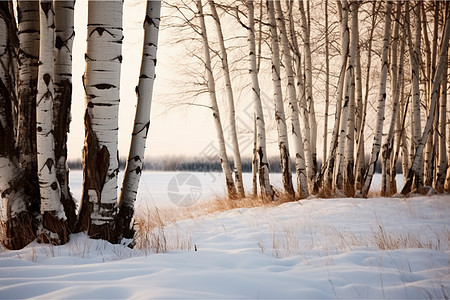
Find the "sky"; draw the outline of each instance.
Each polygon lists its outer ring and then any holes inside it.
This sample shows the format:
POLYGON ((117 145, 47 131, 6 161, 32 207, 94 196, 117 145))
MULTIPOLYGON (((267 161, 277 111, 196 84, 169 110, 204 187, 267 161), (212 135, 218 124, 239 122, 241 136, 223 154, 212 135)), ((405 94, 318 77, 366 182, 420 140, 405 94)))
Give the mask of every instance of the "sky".
MULTIPOLYGON (((208 145, 214 141, 215 133, 212 121, 208 109, 197 107, 186 108, 188 107, 169 108, 168 102, 173 95, 172 79, 182 75, 173 72, 177 70, 172 66, 177 63, 177 53, 171 52, 172 47, 166 47, 170 38, 168 30, 160 30, 157 69, 151 116, 151 124, 147 144, 146 157, 175 156, 181 155, 192 156, 199 156, 208 145)), ((142 41, 143 37, 142 22, 145 15, 145 1, 135 1, 125 0, 124 5, 124 33, 123 58, 121 76, 121 99, 119 117, 119 156, 124 158, 128 155, 130 139, 134 120, 136 97, 134 91, 138 81, 142 49, 142 41)), ((84 136, 84 127, 83 123, 85 104, 83 87, 81 78, 85 69, 84 56, 86 45, 87 0, 77 0, 75 10, 75 38, 73 46, 73 91, 72 118, 68 146, 70 159, 81 159, 84 136)))

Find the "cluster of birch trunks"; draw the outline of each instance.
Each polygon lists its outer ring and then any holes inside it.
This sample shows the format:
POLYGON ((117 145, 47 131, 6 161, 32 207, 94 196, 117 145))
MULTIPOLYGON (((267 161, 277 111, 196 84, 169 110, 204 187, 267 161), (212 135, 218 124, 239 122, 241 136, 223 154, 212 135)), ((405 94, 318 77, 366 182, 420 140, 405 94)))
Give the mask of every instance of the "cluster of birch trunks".
POLYGON ((288 0, 272 1, 233 1, 195 0, 169 4, 180 21, 177 28, 186 28, 192 32, 193 38, 201 41, 204 54, 198 57, 205 71, 204 82, 208 92, 218 139, 218 149, 229 197, 243 197, 242 168, 236 123, 239 113, 236 109, 233 77, 241 80, 247 75, 254 105, 254 139, 253 194, 258 195, 258 182, 262 198, 273 199, 279 194, 298 199, 314 194, 325 196, 345 195, 352 197, 367 197, 377 164, 382 165, 382 180, 381 195, 390 196, 400 192, 405 196, 414 191, 425 193, 431 188, 441 192, 450 190, 450 170, 447 163, 450 152, 449 122, 447 102, 449 19, 449 3, 444 1, 299 1, 288 0), (268 117, 276 122, 280 160, 284 190, 275 192, 270 182, 266 134, 267 115, 263 113, 260 78, 271 73, 274 113, 268 117), (217 91, 224 89, 217 82, 218 75, 225 89, 227 121, 221 121, 217 91), (405 183, 401 191, 397 191, 395 166, 399 160, 401 164, 405 183), (229 141, 224 138, 224 122, 230 125, 229 141), (317 138, 323 139, 322 155, 318 155, 317 138), (323 132, 318 132, 318 110, 321 114, 323 132), (227 147, 232 153, 234 171, 230 167, 231 161, 227 155, 227 147), (328 116, 334 116, 333 128, 329 128, 328 116), (236 24, 232 33, 227 32, 232 22, 236 24), (291 156, 295 161, 295 170, 291 170, 291 156), (369 110, 374 112, 371 119, 366 115, 369 110), (230 53, 234 53, 235 61, 230 62, 230 53), (248 69, 241 65, 248 60, 248 69), (230 65, 240 65, 232 71, 230 65), (335 112, 329 113, 331 106, 335 112))
POLYGON ((62 244, 68 241, 71 232, 85 232, 93 238, 101 238, 116 243, 125 238, 132 238, 134 234, 131 224, 144 155, 146 138, 150 124, 150 107, 154 83, 161 5, 161 1, 148 1, 144 24, 143 52, 138 85, 136 91, 138 100, 130 150, 120 196, 118 198, 118 117, 123 31, 123 0, 88 1, 87 50, 85 56, 86 68, 82 79, 85 92, 85 141, 83 151, 83 193, 78 209, 69 187, 67 160, 67 140, 71 118, 72 86, 72 47, 74 36, 74 1, 33 0, 29 1, 0 1, 0 190, 2 202, 3 226, 2 243, 8 248, 19 249, 36 239, 40 242, 62 244))

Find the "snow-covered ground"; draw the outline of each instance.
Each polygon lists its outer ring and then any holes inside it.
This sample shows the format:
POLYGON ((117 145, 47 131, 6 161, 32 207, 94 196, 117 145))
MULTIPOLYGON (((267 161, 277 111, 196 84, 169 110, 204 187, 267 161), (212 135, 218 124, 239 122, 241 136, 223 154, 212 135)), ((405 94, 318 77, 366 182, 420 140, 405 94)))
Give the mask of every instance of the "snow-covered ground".
MULTIPOLYGON (((102 241, 88 239, 84 234, 73 235, 67 245, 55 247, 46 245, 32 244, 20 251, 0 250, 0 299, 23 298, 63 299, 98 298, 118 299, 133 298, 188 298, 192 299, 283 298, 390 298, 449 299, 450 292, 450 195, 432 197, 353 199, 314 199, 282 204, 276 207, 243 208, 176 222, 154 231, 149 239, 167 249, 167 253, 156 253, 150 250, 133 250, 121 245, 112 245, 102 241)), ((175 208, 166 192, 174 188, 167 185, 175 174, 159 173, 159 183, 145 181, 141 188, 148 189, 148 193, 141 192, 140 204, 148 201, 161 207, 175 208)), ((223 190, 208 190, 202 185, 201 202, 212 194, 222 195, 223 190)), ((73 174, 72 185, 74 194, 80 193, 78 180, 73 174)))

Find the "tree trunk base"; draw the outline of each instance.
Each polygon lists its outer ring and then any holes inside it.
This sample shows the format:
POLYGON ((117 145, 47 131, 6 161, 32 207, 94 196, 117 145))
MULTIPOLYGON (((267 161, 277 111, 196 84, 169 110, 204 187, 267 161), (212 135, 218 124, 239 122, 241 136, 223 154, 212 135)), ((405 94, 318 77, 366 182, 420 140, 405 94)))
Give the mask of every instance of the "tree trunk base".
POLYGON ((33 226, 33 219, 32 215, 28 212, 21 212, 19 215, 13 218, 6 221, 5 228, 6 226, 5 238, 3 241, 3 245, 7 248, 13 250, 18 250, 23 248, 33 241, 36 237, 35 232, 35 226, 33 226))

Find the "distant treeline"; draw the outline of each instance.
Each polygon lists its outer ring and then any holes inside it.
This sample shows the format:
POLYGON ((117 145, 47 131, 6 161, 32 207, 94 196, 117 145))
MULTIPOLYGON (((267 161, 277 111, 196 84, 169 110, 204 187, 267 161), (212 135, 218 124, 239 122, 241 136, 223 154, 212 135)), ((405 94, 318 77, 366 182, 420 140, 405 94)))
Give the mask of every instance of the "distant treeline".
MULTIPOLYGON (((149 171, 177 171, 200 172, 222 172, 221 166, 219 161, 206 159, 198 157, 191 157, 193 158, 178 156, 173 157, 163 157, 148 159, 145 161, 143 169, 149 171)), ((271 157, 269 160, 270 169, 272 173, 281 173, 281 168, 279 157, 271 157)), ((252 160, 249 158, 242 158, 243 172, 252 172, 252 160)), ((82 170, 82 160, 70 160, 68 163, 70 169, 77 170, 82 170)), ((120 169, 123 170, 126 165, 126 159, 120 159, 119 161, 120 169)), ((396 172, 401 173, 402 171, 400 159, 396 166, 396 172)), ((381 174, 381 163, 377 161, 376 172, 381 174)), ((295 164, 293 159, 292 162, 292 169, 295 173, 295 164)), ((321 168, 321 160, 317 163, 321 168)), ((366 157, 366 162, 368 162, 369 157, 366 157)), ((230 157, 230 162, 234 161, 230 157)), ((232 167, 233 169, 233 162, 232 167)))

